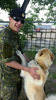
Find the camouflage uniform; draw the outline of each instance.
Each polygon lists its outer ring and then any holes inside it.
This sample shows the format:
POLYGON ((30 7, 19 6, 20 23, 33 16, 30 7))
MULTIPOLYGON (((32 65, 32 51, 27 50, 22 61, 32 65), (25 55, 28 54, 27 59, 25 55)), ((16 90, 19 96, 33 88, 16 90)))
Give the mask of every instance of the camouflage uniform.
POLYGON ((1 87, 1 100, 17 100, 17 84, 19 83, 18 93, 20 93, 20 89, 19 89, 21 85, 20 82, 21 84, 21 78, 19 74, 20 74, 20 70, 15 69, 11 67, 5 65, 7 64, 4 63, 12 61, 16 61, 20 63, 21 63, 21 59, 18 57, 17 56, 15 52, 17 49, 21 50, 20 44, 19 41, 19 35, 14 33, 10 28, 9 25, 8 27, 1 31, 0 34, 0 67, 1 75, 0 73, 1 87))

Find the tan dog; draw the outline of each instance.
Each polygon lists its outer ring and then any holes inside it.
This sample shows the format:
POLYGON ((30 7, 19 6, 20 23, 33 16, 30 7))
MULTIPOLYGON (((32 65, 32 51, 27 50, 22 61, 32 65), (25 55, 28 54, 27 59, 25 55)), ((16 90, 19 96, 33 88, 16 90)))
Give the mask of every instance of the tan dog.
MULTIPOLYGON (((30 74, 24 71, 21 71, 21 75, 24 79, 24 86, 26 94, 29 100, 45 100, 45 94, 44 89, 44 85, 47 79, 49 73, 49 69, 51 65, 53 62, 53 57, 54 57, 52 53, 49 49, 44 48, 44 49, 39 50, 39 52, 35 55, 35 59, 30 61, 28 64, 28 67, 34 67, 32 66, 37 67, 38 67, 39 70, 36 70, 37 74, 38 72, 40 76, 40 80, 36 79, 34 80, 30 74)), ((26 61, 22 54, 18 51, 16 52, 18 56, 19 55, 22 60, 22 65, 26 66, 26 61)))

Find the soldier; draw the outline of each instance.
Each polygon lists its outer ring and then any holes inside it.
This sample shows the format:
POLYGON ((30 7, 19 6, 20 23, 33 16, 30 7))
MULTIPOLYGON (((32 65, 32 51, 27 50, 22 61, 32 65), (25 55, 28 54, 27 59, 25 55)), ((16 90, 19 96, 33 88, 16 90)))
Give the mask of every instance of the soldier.
MULTIPOLYGON (((16 54, 16 50, 20 49, 19 50, 23 53, 22 51, 23 51, 21 48, 20 42, 19 39, 20 41, 19 37, 18 32, 22 27, 25 21, 25 13, 23 9, 21 8, 16 8, 12 10, 9 15, 10 15, 9 18, 9 26, 3 30, 1 31, 0 36, 0 67, 1 71, 0 69, 1 73, 1 99, 4 100, 17 100, 17 86, 19 83, 19 88, 20 88, 21 84, 21 80, 22 82, 20 75, 20 70, 22 70, 27 71, 30 75, 31 73, 31 75, 34 79, 39 78, 38 73, 37 75, 36 70, 38 70, 38 69, 34 67, 30 68, 21 65, 21 60, 16 54)), ((19 90, 18 88, 18 93, 20 93, 20 89, 19 90)))

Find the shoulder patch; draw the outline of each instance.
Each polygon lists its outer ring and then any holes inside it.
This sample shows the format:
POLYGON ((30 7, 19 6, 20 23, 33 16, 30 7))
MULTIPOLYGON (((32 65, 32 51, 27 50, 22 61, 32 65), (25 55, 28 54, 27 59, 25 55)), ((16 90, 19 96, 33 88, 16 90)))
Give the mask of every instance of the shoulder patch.
POLYGON ((3 57, 6 58, 12 57, 13 53, 13 48, 11 44, 7 42, 5 42, 3 46, 3 57))

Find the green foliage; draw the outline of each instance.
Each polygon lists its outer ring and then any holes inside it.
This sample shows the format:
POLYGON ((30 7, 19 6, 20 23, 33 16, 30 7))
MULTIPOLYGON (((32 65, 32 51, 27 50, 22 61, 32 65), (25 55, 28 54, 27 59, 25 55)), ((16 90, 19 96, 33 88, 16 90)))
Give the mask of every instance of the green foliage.
POLYGON ((54 72, 55 73, 51 73, 50 72, 49 77, 52 78, 56 79, 56 73, 54 72))
POLYGON ((20 6, 16 4, 16 1, 18 0, 0 0, 0 5, 1 9, 9 11, 15 7, 20 6))
POLYGON ((32 23, 31 22, 33 21, 33 17, 29 17, 31 18, 26 18, 25 23, 19 33, 20 35, 21 44, 24 49, 25 43, 24 41, 27 40, 26 37, 26 35, 32 36, 30 37, 33 38, 33 32, 34 34, 33 29, 35 29, 35 25, 32 23))
POLYGON ((32 0, 33 5, 34 4, 38 3, 40 5, 46 5, 51 4, 55 2, 55 0, 32 0))
POLYGON ((34 59, 36 53, 35 49, 34 51, 25 51, 25 53, 29 59, 30 60, 34 59))
POLYGON ((27 40, 25 36, 25 34, 18 34, 20 35, 20 39, 22 48, 23 49, 25 45, 25 42, 23 41, 27 40))
POLYGON ((32 6, 36 14, 37 14, 35 10, 38 9, 40 13, 40 10, 44 10, 42 11, 46 10, 49 11, 45 14, 47 17, 46 21, 56 21, 56 1, 54 0, 32 0, 32 4, 33 4, 32 6), (33 6, 35 5, 38 4, 37 8, 36 6, 33 6))
POLYGON ((31 22, 33 21, 33 17, 29 17, 31 18, 26 18, 25 23, 22 28, 21 31, 23 31, 23 34, 33 33, 33 29, 35 29, 35 25, 32 23, 31 22))
MULTIPOLYGON (((47 21, 56 21, 56 0, 32 0, 31 7, 34 11, 33 13, 31 12, 29 13, 33 16, 31 17, 34 17, 34 20, 38 21, 39 20, 39 16, 38 16, 41 10, 44 10, 42 11, 47 10, 48 12, 44 15, 47 16, 46 22, 47 21)), ((20 6, 20 4, 15 3, 18 1, 16 0, 0 0, 0 5, 1 9, 6 10, 9 12, 10 10, 18 6, 20 6)), ((42 18, 41 20, 43 21, 45 19, 42 18)), ((56 24, 55 22, 54 24, 56 24)))
POLYGON ((51 49, 53 54, 54 54, 54 64, 56 64, 56 47, 53 46, 51 49))

